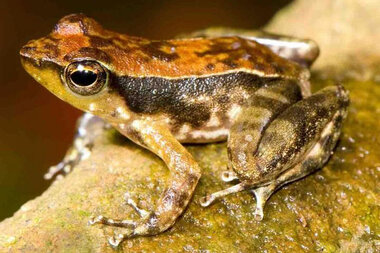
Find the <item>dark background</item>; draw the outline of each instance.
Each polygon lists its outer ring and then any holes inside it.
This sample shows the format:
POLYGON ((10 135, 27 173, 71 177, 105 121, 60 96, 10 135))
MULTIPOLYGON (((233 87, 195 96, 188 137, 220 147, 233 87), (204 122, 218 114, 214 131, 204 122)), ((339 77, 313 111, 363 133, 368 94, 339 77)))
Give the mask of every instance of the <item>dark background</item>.
POLYGON ((0 104, 0 220, 11 215, 26 201, 42 193, 51 182, 43 180, 43 175, 50 166, 60 161, 72 139, 76 118, 80 115, 79 111, 61 101, 37 84, 22 68, 19 61, 18 49, 29 40, 45 36, 52 28, 58 19, 68 14, 82 12, 94 18, 106 28, 123 33, 157 39, 170 38, 180 33, 184 33, 212 26, 226 26, 244 28, 257 28, 265 24, 277 10, 288 4, 290 0, 274 0, 270 1, 250 0, 200 0, 184 1, 172 0, 162 1, 120 0, 116 1, 72 0, 58 1, 36 0, 1 0, 0 7, 0 87, 1 91, 0 104))

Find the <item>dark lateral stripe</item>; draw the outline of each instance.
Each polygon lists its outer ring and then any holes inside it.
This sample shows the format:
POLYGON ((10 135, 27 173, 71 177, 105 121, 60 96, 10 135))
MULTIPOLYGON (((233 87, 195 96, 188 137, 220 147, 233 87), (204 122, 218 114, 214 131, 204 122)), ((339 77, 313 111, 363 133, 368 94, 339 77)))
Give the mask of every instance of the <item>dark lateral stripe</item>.
MULTIPOLYGON (((145 77, 115 76, 110 84, 111 88, 116 91, 124 98, 127 105, 131 110, 137 113, 153 114, 162 112, 177 117, 178 121, 189 123, 194 126, 199 126, 205 122, 210 118, 210 109, 207 104, 197 103, 188 103, 189 98, 196 98, 203 95, 212 96, 217 91, 223 89, 228 90, 238 87, 242 87, 250 92, 254 92, 260 87, 273 84, 278 79, 272 78, 265 78, 255 75, 243 72, 237 72, 220 75, 201 77, 189 77, 181 79, 170 79, 159 77, 145 77)), ((210 97, 216 101, 218 97, 210 97)))

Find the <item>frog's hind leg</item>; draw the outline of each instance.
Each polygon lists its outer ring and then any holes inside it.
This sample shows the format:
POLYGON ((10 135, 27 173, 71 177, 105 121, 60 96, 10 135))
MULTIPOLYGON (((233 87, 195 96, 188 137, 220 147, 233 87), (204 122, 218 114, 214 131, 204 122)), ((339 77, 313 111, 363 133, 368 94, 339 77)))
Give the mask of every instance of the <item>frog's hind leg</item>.
POLYGON ((290 106, 302 98, 301 94, 301 90, 297 83, 289 80, 277 80, 258 90, 257 90, 248 103, 242 108, 240 113, 234 120, 228 139, 228 167, 234 171, 237 177, 248 179, 255 177, 255 171, 251 169, 254 162, 254 154, 267 127, 275 118, 290 106))
POLYGON ((254 40, 259 43, 268 47, 275 53, 282 57, 298 63, 306 67, 310 67, 319 55, 319 49, 318 45, 314 41, 307 39, 302 39, 294 37, 275 34, 269 33, 262 31, 256 31, 255 34, 244 36, 243 37, 254 40))
POLYGON ((90 155, 93 144, 95 137, 99 135, 105 128, 109 127, 107 123, 99 118, 89 113, 85 113, 78 119, 77 124, 77 131, 72 144, 66 153, 63 160, 55 166, 51 166, 48 171, 44 176, 45 180, 49 180, 56 176, 56 180, 61 179, 65 175, 71 172, 72 169, 82 160, 86 159, 90 155))
MULTIPOLYGON (((254 217, 258 220, 263 220, 263 209, 266 202, 275 191, 285 184, 301 178, 322 167, 330 156, 336 144, 341 131, 341 126, 345 117, 349 100, 347 92, 340 86, 324 88, 314 95, 295 104, 287 109, 272 121, 262 134, 256 134, 257 128, 252 128, 242 135, 235 133, 229 141, 229 151, 230 165, 235 171, 242 183, 229 189, 208 196, 205 206, 209 204, 216 199, 231 193, 246 189, 250 189, 255 194, 257 203, 254 217), (249 141, 256 143, 250 146, 244 143, 245 139, 244 134, 250 134, 249 141)), ((244 127, 238 127, 239 131, 244 131, 244 127)), ((239 124, 244 123, 244 115, 242 119, 239 124)))
POLYGON ((273 193, 284 185, 304 177, 323 166, 332 154, 341 132, 341 127, 347 112, 348 98, 347 92, 340 86, 333 88, 330 87, 325 89, 326 91, 331 90, 336 90, 337 97, 341 97, 338 100, 341 105, 336 109, 334 114, 325 126, 321 130, 318 138, 312 146, 299 158, 299 162, 279 175, 268 185, 250 190, 256 196, 256 205, 255 216, 256 220, 262 220, 264 215, 263 213, 263 209, 266 202, 273 193))
MULTIPOLYGON (((290 105, 301 99, 301 93, 300 88, 297 83, 287 80, 278 80, 273 83, 260 89, 249 99, 252 101, 243 107, 240 114, 234 121, 234 123, 230 130, 228 141, 229 168, 232 168, 236 171, 224 171, 222 174, 222 180, 226 182, 230 182, 242 177, 250 177, 249 173, 252 172, 251 165, 251 159, 253 156, 248 155, 247 150, 252 155, 256 149, 264 130, 274 117, 282 112, 290 105)), ((216 200, 227 195, 248 189, 254 186, 241 183, 226 189, 206 196, 201 199, 201 205, 205 207, 208 206, 216 200)))
POLYGON ((308 175, 319 168, 320 168, 325 164, 332 153, 340 134, 341 123, 344 117, 341 112, 337 112, 332 121, 325 129, 319 140, 305 155, 301 163, 297 164, 292 168, 282 174, 272 183, 268 185, 250 190, 255 195, 256 201, 256 208, 254 214, 256 220, 262 220, 264 216, 263 210, 267 201, 273 193, 284 185, 302 178, 308 175))

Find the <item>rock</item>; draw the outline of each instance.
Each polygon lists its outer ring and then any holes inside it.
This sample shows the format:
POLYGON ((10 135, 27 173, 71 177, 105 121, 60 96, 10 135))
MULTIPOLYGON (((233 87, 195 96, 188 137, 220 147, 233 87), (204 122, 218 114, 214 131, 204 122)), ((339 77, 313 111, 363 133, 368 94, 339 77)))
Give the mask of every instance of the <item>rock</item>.
POLYGON ((321 53, 319 58, 313 68, 316 71, 322 76, 326 78, 334 77, 339 79, 343 78, 347 78, 359 80, 373 80, 380 81, 380 43, 377 42, 380 40, 380 1, 376 0, 364 0, 360 1, 352 0, 321 0, 317 1, 297 0, 277 13, 271 21, 264 29, 268 31, 283 34, 292 35, 303 38, 313 38, 321 48, 321 53))
MULTIPOLYGON (((380 135, 378 129, 380 115, 380 86, 372 81, 354 81, 343 78, 345 87, 350 91, 352 102, 340 142, 333 156, 323 169, 305 178, 284 187, 274 194, 266 205, 264 221, 259 222, 254 219, 255 198, 249 193, 243 192, 229 196, 207 208, 202 208, 199 203, 200 197, 229 186, 220 179, 220 174, 227 167, 226 143, 186 146, 202 167, 204 174, 199 183, 191 203, 183 215, 171 229, 157 236, 129 239, 118 250, 128 252, 200 252, 292 252, 316 251, 335 252, 374 252, 380 248, 380 200, 379 196, 380 168, 380 135)), ((91 226, 87 224, 91 216, 102 214, 112 217, 138 219, 136 213, 124 203, 123 194, 127 192, 140 197, 141 207, 154 210, 154 204, 169 181, 169 171, 159 158, 122 137, 113 130, 107 130, 97 137, 91 157, 81 162, 66 178, 55 183, 39 197, 26 203, 10 218, 0 223, 0 252, 115 252, 107 243, 107 237, 113 234, 114 228, 99 225, 91 226)), ((316 71, 327 78, 336 77, 339 73, 346 77, 356 77, 358 69, 350 60, 355 59, 361 71, 378 74, 370 63, 380 60, 378 44, 375 37, 380 35, 376 27, 380 8, 376 2, 368 0, 358 2, 350 0, 330 1, 324 0, 311 2, 306 0, 296 2, 278 14, 268 26, 268 30, 313 38, 321 45, 322 55, 315 66, 316 71)), ((325 85, 332 85, 330 80, 314 80, 316 90, 325 85)))

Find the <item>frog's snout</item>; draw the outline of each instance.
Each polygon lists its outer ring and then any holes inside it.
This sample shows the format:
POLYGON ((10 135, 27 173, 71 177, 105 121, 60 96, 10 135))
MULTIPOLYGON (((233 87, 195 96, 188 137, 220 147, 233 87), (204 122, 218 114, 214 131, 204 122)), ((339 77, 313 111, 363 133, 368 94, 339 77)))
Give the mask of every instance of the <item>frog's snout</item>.
POLYGON ((32 45, 29 43, 21 48, 19 53, 21 57, 21 62, 24 68, 27 69, 26 66, 29 63, 40 66, 39 61, 37 61, 35 55, 36 57, 37 47, 32 45))
POLYGON ((20 49, 20 56, 24 57, 25 58, 31 58, 32 54, 36 51, 37 48, 34 46, 29 46, 28 44, 24 46, 20 49))

